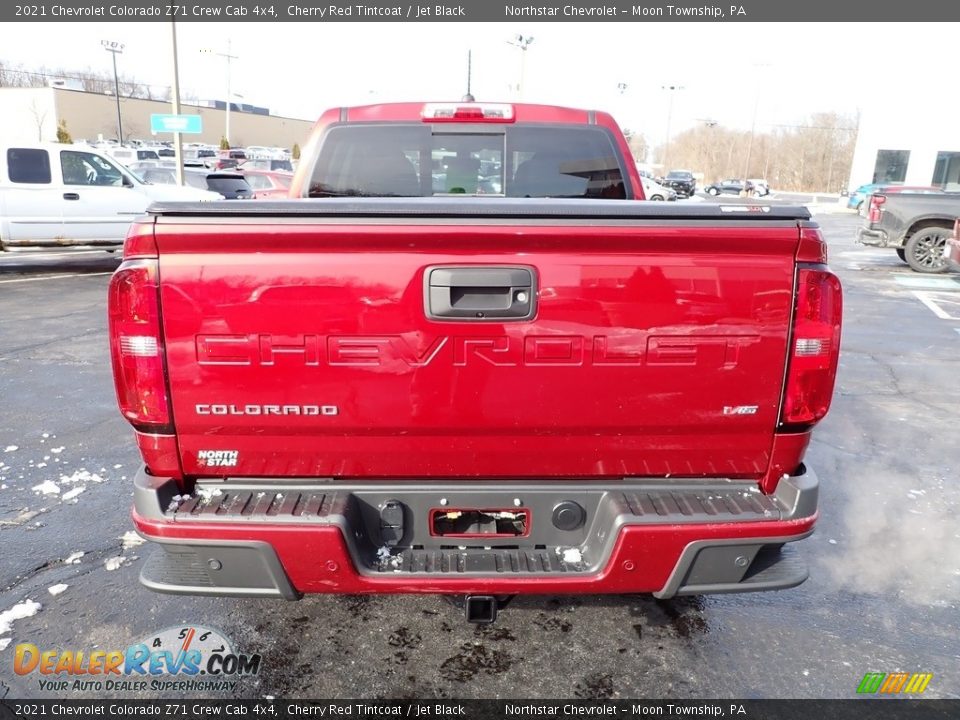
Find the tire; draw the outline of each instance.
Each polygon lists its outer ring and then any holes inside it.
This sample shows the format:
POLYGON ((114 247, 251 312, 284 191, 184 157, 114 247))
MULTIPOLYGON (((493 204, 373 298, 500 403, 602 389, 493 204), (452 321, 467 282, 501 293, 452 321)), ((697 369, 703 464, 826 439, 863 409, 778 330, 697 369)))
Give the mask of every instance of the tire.
POLYGON ((719 195, 719 189, 715 188, 707 188, 706 192, 711 196, 715 196, 719 195))
POLYGON ((896 252, 901 261, 906 262, 906 253, 905 249, 901 248, 896 248, 896 252))
POLYGON ((649 200, 654 201, 664 201, 664 197, 662 195, 656 194, 649 198, 649 200))
POLYGON ((914 271, 929 274, 946 272, 948 267, 944 252, 947 238, 952 236, 952 228, 937 226, 931 226, 919 230, 910 237, 905 246, 905 261, 914 271))

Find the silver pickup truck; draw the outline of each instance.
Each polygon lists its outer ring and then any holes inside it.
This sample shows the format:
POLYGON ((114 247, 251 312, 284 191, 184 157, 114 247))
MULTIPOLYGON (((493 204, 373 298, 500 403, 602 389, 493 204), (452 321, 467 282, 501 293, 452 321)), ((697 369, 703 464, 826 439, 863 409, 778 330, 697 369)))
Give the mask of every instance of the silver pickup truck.
POLYGON ((960 215, 960 193, 929 194, 925 193, 878 193, 871 196, 863 225, 858 229, 857 242, 864 245, 893 248, 901 259, 917 272, 926 273, 940 273, 949 270, 945 254, 946 240, 953 235, 954 222, 960 215))

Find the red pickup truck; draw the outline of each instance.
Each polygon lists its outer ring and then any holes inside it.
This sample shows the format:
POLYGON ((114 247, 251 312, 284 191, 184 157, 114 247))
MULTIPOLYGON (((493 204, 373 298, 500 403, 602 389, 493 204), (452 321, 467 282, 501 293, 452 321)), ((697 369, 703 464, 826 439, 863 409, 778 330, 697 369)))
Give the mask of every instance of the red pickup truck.
POLYGON ((162 204, 133 225, 109 291, 111 349, 120 411, 133 426, 145 466, 135 479, 134 523, 139 533, 162 547, 146 561, 140 580, 161 592, 297 598, 306 593, 441 593, 465 595, 468 620, 490 623, 507 597, 520 593, 652 593, 658 596, 791 588, 807 578, 806 565, 782 545, 810 535, 818 514, 818 479, 802 459, 813 428, 830 406, 839 352, 842 293, 817 227, 803 208, 646 203, 623 136, 605 113, 542 106, 453 103, 342 108, 321 117, 292 185, 297 201, 162 204))

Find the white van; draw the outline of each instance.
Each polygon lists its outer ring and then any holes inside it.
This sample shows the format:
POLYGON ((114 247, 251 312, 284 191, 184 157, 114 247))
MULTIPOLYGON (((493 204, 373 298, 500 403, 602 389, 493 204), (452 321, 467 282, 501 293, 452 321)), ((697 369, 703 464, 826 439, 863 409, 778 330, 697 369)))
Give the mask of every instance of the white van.
POLYGON ((146 184, 101 152, 85 146, 50 143, 24 143, 13 145, 0 145, 0 250, 16 247, 83 245, 122 245, 130 223, 154 201, 202 201, 223 199, 220 194, 188 187, 146 184))

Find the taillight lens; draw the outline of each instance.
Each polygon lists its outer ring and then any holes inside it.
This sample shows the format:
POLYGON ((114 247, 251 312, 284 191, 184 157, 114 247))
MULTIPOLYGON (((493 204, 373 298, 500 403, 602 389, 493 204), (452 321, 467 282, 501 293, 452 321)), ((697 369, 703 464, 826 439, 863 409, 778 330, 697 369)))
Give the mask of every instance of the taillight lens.
POLYGON ((838 364, 842 313, 842 289, 838 278, 823 265, 800 265, 798 269, 798 288, 791 349, 781 419, 781 424, 811 426, 823 418, 830 407, 838 364))
POLYGON ((169 401, 167 395, 159 310, 158 259, 138 259, 123 262, 110 280, 108 301, 111 353, 117 397, 122 414, 137 430, 155 433, 171 432, 169 401))
POLYGON ((883 208, 882 207, 886 199, 884 196, 872 195, 870 198, 868 217, 870 223, 879 223, 881 218, 883 208))

